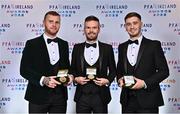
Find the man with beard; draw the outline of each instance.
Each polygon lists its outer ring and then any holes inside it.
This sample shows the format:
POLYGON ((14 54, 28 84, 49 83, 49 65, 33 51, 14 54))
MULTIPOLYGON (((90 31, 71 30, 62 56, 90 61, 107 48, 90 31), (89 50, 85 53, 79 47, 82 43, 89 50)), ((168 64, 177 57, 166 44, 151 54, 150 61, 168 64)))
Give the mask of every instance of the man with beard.
POLYGON ((146 37, 142 35, 141 29, 143 25, 142 20, 141 22, 141 17, 138 13, 134 12, 131 12, 126 15, 124 19, 125 23, 125 28, 129 35, 130 39, 127 41, 119 45, 118 50, 119 54, 118 58, 117 71, 117 79, 119 84, 122 88, 120 101, 122 105, 122 113, 124 114, 131 113, 158 113, 158 107, 163 105, 164 104, 162 95, 161 90, 159 85, 162 81, 168 77, 169 73, 169 71, 166 59, 162 50, 160 41, 147 39, 146 37))
POLYGON ((111 45, 100 42, 97 38, 100 31, 100 23, 98 18, 94 16, 89 16, 85 18, 84 27, 84 32, 86 37, 86 41, 85 42, 74 45, 73 52, 72 51, 71 71, 70 71, 73 76, 74 76, 75 84, 77 84, 75 95, 74 99, 76 103, 76 112, 79 113, 107 113, 108 111, 108 103, 110 102, 111 98, 109 87, 112 81, 113 81, 116 74, 115 62, 114 57, 113 50, 111 45))
POLYGON ((56 36, 60 28, 60 16, 57 12, 53 11, 50 11, 45 14, 44 18, 43 23, 45 30, 44 34, 36 38, 27 41, 24 49, 21 61, 20 69, 20 73, 24 78, 28 80, 28 84, 25 97, 26 100, 29 101, 29 113, 66 113, 67 101, 67 88, 66 86, 70 84, 72 82, 73 78, 72 76, 69 76, 69 81, 66 85, 62 84, 55 79, 57 74, 59 70, 65 69, 68 70, 70 65, 69 60, 69 54, 68 45, 67 41, 65 41, 61 39, 56 36))

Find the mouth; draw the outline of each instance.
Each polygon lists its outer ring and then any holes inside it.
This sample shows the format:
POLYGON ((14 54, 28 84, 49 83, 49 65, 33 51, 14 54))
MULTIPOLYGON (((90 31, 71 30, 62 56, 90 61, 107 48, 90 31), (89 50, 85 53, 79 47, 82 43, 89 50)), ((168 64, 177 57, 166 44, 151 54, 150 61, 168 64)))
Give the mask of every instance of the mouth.
POLYGON ((132 34, 136 33, 136 30, 132 30, 130 31, 132 34))
POLYGON ((92 33, 88 33, 88 35, 95 35, 95 33, 91 32, 92 33))

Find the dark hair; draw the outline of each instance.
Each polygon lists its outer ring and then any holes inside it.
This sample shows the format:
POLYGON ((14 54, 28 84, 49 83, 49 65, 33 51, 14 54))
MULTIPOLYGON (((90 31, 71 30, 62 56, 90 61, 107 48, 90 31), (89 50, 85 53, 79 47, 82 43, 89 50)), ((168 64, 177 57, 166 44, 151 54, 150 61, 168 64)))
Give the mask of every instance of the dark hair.
POLYGON ((125 17, 124 19, 125 23, 127 18, 136 17, 140 19, 141 21, 141 15, 135 12, 132 12, 128 13, 125 17))
POLYGON ((59 16, 60 18, 60 14, 55 11, 49 11, 45 14, 44 19, 45 20, 47 16, 48 15, 59 16))
POLYGON ((85 22, 90 21, 98 21, 96 22, 100 23, 98 18, 92 15, 89 16, 85 18, 85 22))

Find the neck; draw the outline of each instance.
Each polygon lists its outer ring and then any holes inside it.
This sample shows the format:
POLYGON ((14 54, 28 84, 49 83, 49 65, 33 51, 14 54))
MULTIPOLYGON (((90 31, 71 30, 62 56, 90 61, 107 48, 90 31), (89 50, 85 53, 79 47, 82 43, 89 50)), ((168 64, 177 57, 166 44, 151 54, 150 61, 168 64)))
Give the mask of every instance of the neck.
POLYGON ((85 42, 91 43, 91 44, 96 42, 98 40, 88 40, 85 42))
POLYGON ((130 39, 134 41, 134 40, 138 40, 139 37, 140 39, 141 34, 138 35, 133 37, 134 36, 130 36, 130 39))
POLYGON ((47 33, 46 31, 45 33, 50 39, 54 39, 56 36, 57 35, 52 35, 47 33))

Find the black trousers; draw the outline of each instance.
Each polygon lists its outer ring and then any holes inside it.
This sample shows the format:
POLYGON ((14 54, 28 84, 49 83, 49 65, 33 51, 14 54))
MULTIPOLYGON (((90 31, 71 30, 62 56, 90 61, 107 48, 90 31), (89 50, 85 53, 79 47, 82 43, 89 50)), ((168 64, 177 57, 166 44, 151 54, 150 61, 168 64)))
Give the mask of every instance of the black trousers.
POLYGON ((59 114, 66 113, 66 110, 67 104, 37 104, 29 103, 29 114, 36 113, 44 114, 48 113, 49 114, 54 113, 59 114))
POLYGON ((85 113, 102 113, 107 114, 108 110, 107 104, 103 104, 103 103, 99 95, 100 94, 83 94, 80 98, 78 102, 76 102, 76 113, 82 113, 80 114, 85 113))
POLYGON ((122 114, 130 114, 128 113, 133 114, 141 113, 146 114, 158 114, 159 112, 158 107, 156 108, 152 107, 154 108, 149 107, 151 108, 145 108, 141 107, 137 99, 137 97, 132 95, 133 96, 129 96, 128 98, 128 102, 126 106, 122 106, 122 114))
POLYGON ((41 113, 45 114, 49 113, 47 114, 55 113, 59 114, 66 113, 67 107, 67 101, 64 97, 63 95, 59 95, 59 94, 52 93, 50 98, 48 99, 47 103, 43 104, 37 104, 29 102, 29 113, 41 113))

